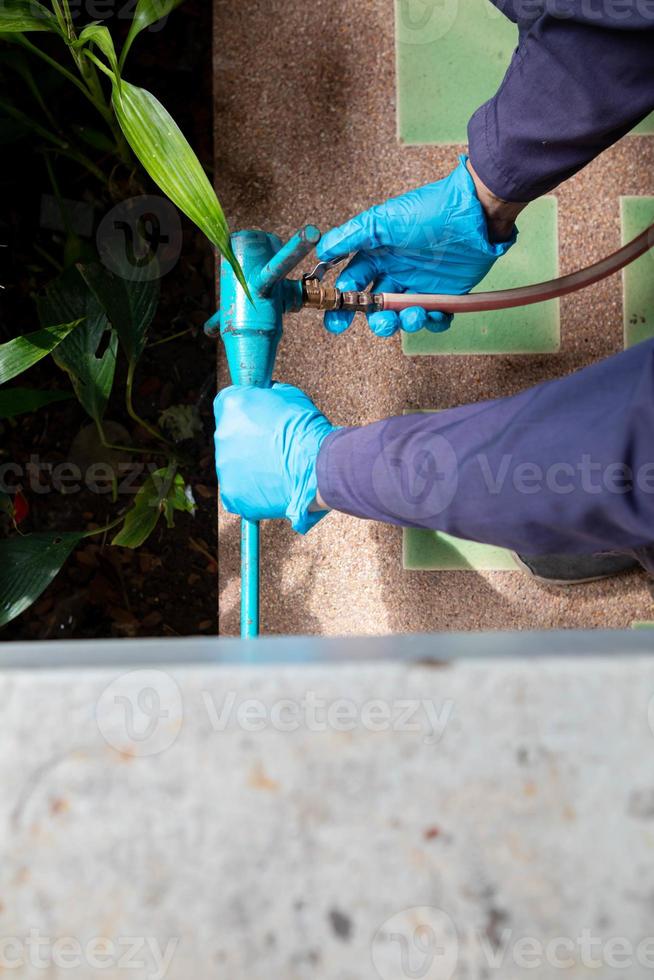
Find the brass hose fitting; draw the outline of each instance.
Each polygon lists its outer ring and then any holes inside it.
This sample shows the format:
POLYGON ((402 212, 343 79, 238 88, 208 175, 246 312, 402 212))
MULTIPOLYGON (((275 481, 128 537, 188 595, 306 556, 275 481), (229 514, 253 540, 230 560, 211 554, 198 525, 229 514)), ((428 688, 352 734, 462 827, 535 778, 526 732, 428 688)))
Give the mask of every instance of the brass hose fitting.
POLYGON ((305 279, 302 284, 303 290, 303 305, 316 310, 344 310, 368 313, 383 309, 383 302, 380 294, 373 294, 369 292, 342 291, 330 286, 325 286, 316 279, 305 279))

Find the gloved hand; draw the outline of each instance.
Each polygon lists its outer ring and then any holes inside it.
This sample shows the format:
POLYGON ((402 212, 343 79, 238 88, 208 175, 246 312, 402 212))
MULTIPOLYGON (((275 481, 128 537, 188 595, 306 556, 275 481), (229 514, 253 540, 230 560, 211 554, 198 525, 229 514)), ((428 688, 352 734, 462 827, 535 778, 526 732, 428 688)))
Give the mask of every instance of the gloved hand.
MULTIPOLYGON (((356 253, 337 279, 336 286, 341 290, 364 290, 372 283, 372 292, 408 292, 462 294, 468 292, 485 277, 498 257, 504 255, 516 240, 517 231, 508 242, 493 244, 489 241, 485 215, 476 193, 473 180, 466 167, 467 157, 461 155, 459 166, 447 177, 371 208, 329 232, 320 240, 316 252, 322 262, 356 253)), ((409 333, 425 328, 440 333, 451 325, 452 315, 440 313, 427 313, 419 307, 413 307, 398 313, 387 311, 376 312, 367 317, 371 330, 379 336, 389 337, 401 328, 409 333)), ((340 333, 351 324, 354 314, 346 311, 330 311, 325 314, 325 326, 331 332, 340 333)))
POLYGON ((326 511, 308 512, 317 492, 316 460, 322 440, 335 429, 302 391, 288 384, 274 383, 272 388, 266 389, 251 386, 233 386, 223 389, 214 400, 216 466, 223 504, 227 510, 252 520, 288 518, 296 532, 305 533, 325 515, 326 511))

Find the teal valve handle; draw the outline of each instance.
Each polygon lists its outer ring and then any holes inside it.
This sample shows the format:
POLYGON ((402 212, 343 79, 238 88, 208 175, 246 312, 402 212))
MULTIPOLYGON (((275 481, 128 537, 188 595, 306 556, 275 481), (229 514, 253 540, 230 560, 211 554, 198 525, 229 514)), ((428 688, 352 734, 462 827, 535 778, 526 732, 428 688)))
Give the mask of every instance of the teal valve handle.
MULTIPOLYGON (((299 230, 284 246, 276 235, 256 230, 239 231, 231 237, 233 251, 240 264, 251 295, 249 299, 236 277, 230 264, 222 259, 220 271, 220 311, 205 324, 205 333, 215 337, 218 328, 225 348, 231 380, 234 384, 270 387, 277 349, 282 332, 282 319, 285 312, 299 309, 301 305, 301 290, 299 282, 285 281, 286 276, 314 247, 320 239, 320 231, 314 226, 308 225, 299 230)), ((259 633, 259 596, 260 533, 259 522, 241 519, 241 637, 256 637, 259 633)))
POLYGON ((317 227, 310 225, 306 225, 291 238, 270 260, 260 271, 257 281, 257 292, 259 297, 265 298, 271 295, 275 285, 285 278, 297 265, 319 242, 321 235, 317 227))

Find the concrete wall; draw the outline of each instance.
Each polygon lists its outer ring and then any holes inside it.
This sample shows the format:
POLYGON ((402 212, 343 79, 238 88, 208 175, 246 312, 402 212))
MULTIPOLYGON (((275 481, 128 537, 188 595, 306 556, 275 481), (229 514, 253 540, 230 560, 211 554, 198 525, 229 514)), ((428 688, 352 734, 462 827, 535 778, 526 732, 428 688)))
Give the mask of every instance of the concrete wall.
POLYGON ((4 646, 0 653, 0 963, 9 977, 198 978, 380 980, 539 977, 645 978, 654 970, 654 666, 647 634, 410 638, 358 641, 262 640, 243 649, 233 640, 4 646))

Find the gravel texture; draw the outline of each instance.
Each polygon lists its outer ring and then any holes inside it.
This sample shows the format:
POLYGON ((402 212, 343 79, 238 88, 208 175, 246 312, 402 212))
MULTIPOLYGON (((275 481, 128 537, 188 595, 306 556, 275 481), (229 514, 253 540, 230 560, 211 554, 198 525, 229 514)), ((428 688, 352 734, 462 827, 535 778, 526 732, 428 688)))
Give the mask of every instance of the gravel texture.
MULTIPOLYGON (((449 173, 464 147, 404 146, 396 139, 394 25, 389 0, 349 4, 336 0, 319 0, 310 4, 265 0, 214 1, 214 28, 216 184, 232 228, 261 227, 286 237, 309 220, 325 230, 373 203, 449 173)), ((652 619, 652 587, 642 573, 564 593, 542 588, 515 573, 404 572, 401 563, 401 530, 332 514, 305 538, 296 536, 284 522, 267 523, 262 532, 262 629, 269 633, 363 634, 414 631, 598 627, 627 627, 634 619, 652 619)), ((408 358, 401 353, 399 336, 387 341, 373 337, 361 317, 344 336, 327 335, 316 312, 307 311, 287 318, 275 376, 305 389, 335 424, 360 424, 410 409, 444 407, 512 393, 542 380, 561 375, 622 349, 623 333, 620 276, 561 302, 562 344, 559 355, 408 358)), ((559 190, 560 257, 562 274, 597 259, 620 244, 619 196, 635 194, 654 195, 654 138, 628 137, 559 190)), ((219 630, 227 635, 238 631, 238 522, 221 510, 219 517, 219 630)), ((218 384, 228 383, 224 356, 219 348, 218 384)))

